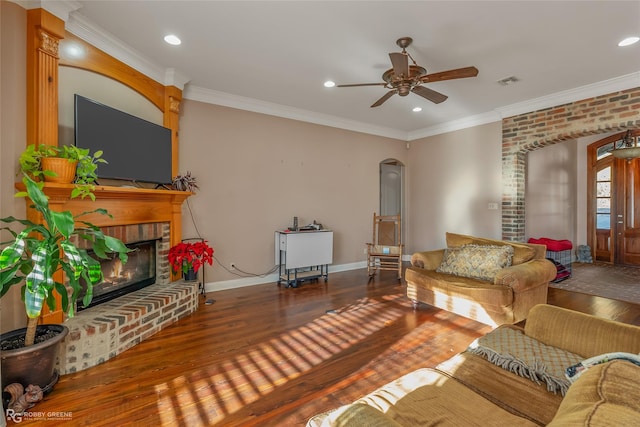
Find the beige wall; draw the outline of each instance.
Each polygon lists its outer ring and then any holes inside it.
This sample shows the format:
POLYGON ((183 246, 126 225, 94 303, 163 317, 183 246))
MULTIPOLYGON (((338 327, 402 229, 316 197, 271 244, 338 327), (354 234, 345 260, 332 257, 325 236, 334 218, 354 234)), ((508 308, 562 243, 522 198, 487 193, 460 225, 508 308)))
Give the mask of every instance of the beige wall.
MULTIPOLYGON (((291 226, 293 216, 298 216, 300 226, 316 220, 334 231, 334 266, 338 267, 365 261, 364 246, 371 236, 371 216, 379 207, 379 163, 389 157, 407 163, 407 151, 404 142, 387 138, 374 136, 193 101, 184 100, 181 110, 180 133, 180 172, 190 171, 198 178, 200 191, 184 205, 183 237, 195 237, 196 232, 188 210, 190 205, 198 231, 214 246, 216 258, 227 268, 232 261, 242 270, 254 273, 267 273, 274 267, 274 231, 291 226)), ((207 283, 239 279, 219 266, 206 269, 207 283)))
POLYGON ((572 240, 574 250, 579 245, 587 245, 587 186, 587 153, 589 145, 614 133, 610 132, 580 138, 549 146, 528 153, 527 163, 526 204, 526 236, 535 238, 544 237, 572 240))
POLYGON ((558 240, 566 239, 576 243, 577 229, 576 223, 578 210, 577 201, 577 159, 578 145, 576 139, 560 143, 527 153, 526 199, 525 204, 526 208, 525 223, 527 238, 536 238, 545 237, 558 240))
POLYGON ((502 191, 501 170, 501 122, 495 122, 488 124, 430 137, 410 142, 408 173, 409 234, 407 238, 408 253, 445 247, 445 231, 501 239, 501 215, 500 204, 502 191), (488 210, 489 203, 498 203, 498 210, 488 210))
MULTIPOLYGON (((26 11, 15 3, 0 1, 0 8, 0 178, 0 217, 13 216, 23 218, 25 214, 25 205, 23 199, 14 199, 14 185, 16 178, 17 160, 26 144, 26 11)), ((21 307, 19 289, 15 286, 9 294, 0 299, 0 333, 26 325, 26 317, 23 307, 16 311, 13 307, 21 307)), ((7 241, 11 236, 3 231, 0 241, 7 241)))
MULTIPOLYGON (((59 144, 74 145, 74 95, 78 94, 100 103, 154 123, 163 125, 163 113, 150 101, 142 96, 135 90, 117 81, 93 72, 66 66, 60 66, 58 80, 58 116, 59 144)), ((107 161, 108 147, 104 147, 105 153, 104 157, 107 161)))

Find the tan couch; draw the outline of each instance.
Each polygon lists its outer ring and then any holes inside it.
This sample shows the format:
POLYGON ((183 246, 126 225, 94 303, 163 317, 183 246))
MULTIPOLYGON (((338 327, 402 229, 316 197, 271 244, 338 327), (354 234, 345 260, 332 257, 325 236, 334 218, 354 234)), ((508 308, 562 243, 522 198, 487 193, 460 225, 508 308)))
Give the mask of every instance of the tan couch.
MULTIPOLYGON (((447 250, 443 249, 416 253, 412 255, 411 266, 406 271, 407 295, 414 303, 414 308, 421 302, 470 318, 489 325, 512 324, 523 320, 534 305, 546 303, 548 283, 555 278, 557 271, 553 264, 545 258, 546 249, 544 245, 510 242, 469 236, 451 233, 446 233, 447 250), (471 262, 461 273, 475 277, 466 277, 436 270, 442 267, 445 256, 449 256, 449 260, 456 254, 459 262, 465 253, 461 249, 470 250, 477 248, 510 246, 513 250, 511 264, 503 268, 496 267, 495 272, 488 277, 486 271, 477 272, 468 268, 481 269, 485 266, 491 273, 491 269, 484 265, 471 262)), ((455 263, 446 265, 450 271, 458 272, 459 266, 455 263)))
MULTIPOLYGON (((617 360, 590 367, 569 387, 565 397, 548 391, 547 386, 500 368, 479 355, 466 350, 434 368, 419 369, 384 386, 353 403, 313 417, 307 423, 307 427, 350 426, 439 426, 552 426, 556 427, 577 426, 640 426, 640 367, 630 362, 617 360)), ((499 327, 522 331, 529 338, 587 359, 599 355, 616 351, 636 354, 640 353, 640 327, 628 325, 548 305, 538 305, 532 309, 523 329, 512 325, 504 325, 499 327)))

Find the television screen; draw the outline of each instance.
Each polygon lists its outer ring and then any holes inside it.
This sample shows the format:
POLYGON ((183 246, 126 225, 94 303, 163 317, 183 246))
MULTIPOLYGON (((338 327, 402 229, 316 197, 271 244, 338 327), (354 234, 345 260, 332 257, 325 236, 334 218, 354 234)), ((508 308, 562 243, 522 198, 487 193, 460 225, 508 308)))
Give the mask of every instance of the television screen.
POLYGON ((161 184, 167 184, 172 182, 172 155, 171 130, 76 94, 74 102, 75 110, 75 145, 82 148, 88 148, 92 153, 101 149, 104 153, 102 157, 109 163, 98 165, 97 174, 98 178, 127 180, 161 184))

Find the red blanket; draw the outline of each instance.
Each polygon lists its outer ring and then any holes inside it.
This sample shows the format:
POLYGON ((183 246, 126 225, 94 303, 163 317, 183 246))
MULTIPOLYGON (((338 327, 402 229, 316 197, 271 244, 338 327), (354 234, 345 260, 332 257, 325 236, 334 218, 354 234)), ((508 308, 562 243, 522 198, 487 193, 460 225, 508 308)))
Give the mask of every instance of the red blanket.
POLYGON ((572 249, 572 245, 571 241, 567 240, 556 240, 543 237, 539 239, 531 238, 528 241, 528 243, 543 244, 547 246, 547 250, 555 252, 572 249))

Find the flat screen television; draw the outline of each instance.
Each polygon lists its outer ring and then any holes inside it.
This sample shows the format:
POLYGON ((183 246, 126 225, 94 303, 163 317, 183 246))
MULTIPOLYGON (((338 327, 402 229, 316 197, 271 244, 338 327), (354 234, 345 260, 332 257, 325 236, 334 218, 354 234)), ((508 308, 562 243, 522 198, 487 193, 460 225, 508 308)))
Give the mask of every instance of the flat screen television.
POLYGON ((109 163, 97 165, 97 178, 114 179, 161 184, 169 184, 172 180, 172 155, 171 130, 79 95, 75 93, 74 106, 75 117, 74 124, 75 145, 82 148, 88 148, 92 153, 101 149, 104 153, 102 157, 109 163))

